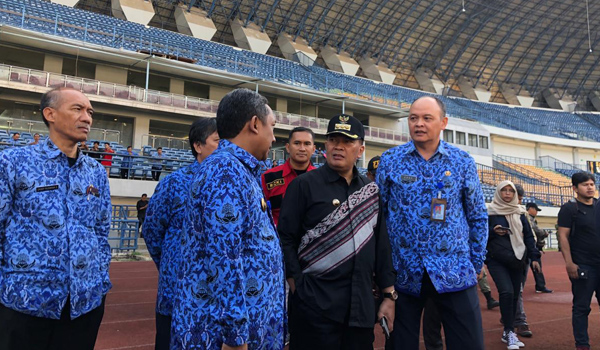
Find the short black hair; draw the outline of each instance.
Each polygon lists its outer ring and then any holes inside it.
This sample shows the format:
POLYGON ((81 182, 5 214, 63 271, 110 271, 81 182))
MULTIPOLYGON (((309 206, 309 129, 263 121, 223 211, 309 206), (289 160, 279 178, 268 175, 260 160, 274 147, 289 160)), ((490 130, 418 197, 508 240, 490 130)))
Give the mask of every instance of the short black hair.
POLYGON ((109 145, 110 147, 110 143, 109 142, 105 142, 104 145, 109 145))
POLYGON ((94 145, 97 144, 99 145, 100 144, 99 141, 94 141, 93 143, 94 145))
POLYGON ((66 87, 62 86, 62 87, 53 88, 42 95, 40 103, 40 107, 42 118, 47 127, 49 124, 44 116, 43 112, 45 108, 49 107, 57 109, 58 107, 57 105, 60 98, 60 92, 64 90, 69 90, 80 91, 70 87, 66 87))
POLYGON ((525 191, 522 185, 518 184, 514 184, 516 191, 517 195, 520 197, 524 197, 525 193, 525 191))
POLYGON ((20 133, 18 132, 16 132, 12 134, 12 136, 19 135, 20 137, 20 133))
POLYGON ((574 173, 571 178, 573 187, 576 187, 580 184, 587 181, 592 180, 595 184, 595 176, 589 172, 583 171, 575 173, 574 173))
POLYGON ((219 136, 224 139, 230 139, 236 137, 242 130, 247 123, 255 114, 258 118, 264 124, 269 111, 268 108, 268 100, 263 96, 255 92, 245 88, 240 88, 228 93, 220 102, 218 107, 216 119, 219 136))
POLYGON ((37 136, 42 136, 38 133, 35 133, 34 136, 39 135, 37 136))
POLYGON ((144 193, 140 196, 145 197, 146 196, 147 198, 147 194, 145 193, 144 193))
POLYGON ((314 140, 315 136, 313 131, 312 130, 312 129, 305 127, 295 127, 289 132, 288 139, 288 143, 290 142, 292 138, 294 133, 301 132, 306 132, 310 134, 314 144, 314 140))
POLYGON ((434 99, 440 109, 441 113, 441 118, 443 119, 446 115, 446 107, 444 102, 439 98, 435 96, 431 95, 426 95, 416 99, 416 100, 412 102, 414 103, 419 100, 425 98, 430 98, 434 99))
POLYGON ((132 148, 132 146, 130 145, 126 147, 128 148, 126 149, 132 148))
POLYGON ((159 151, 157 150, 162 150, 162 147, 159 147, 155 150, 159 151))
POLYGON ((199 143, 204 146, 208 137, 217 131, 217 123, 215 118, 198 118, 192 125, 189 132, 189 141, 192 153, 194 157, 197 157, 197 153, 194 147, 194 144, 199 143))

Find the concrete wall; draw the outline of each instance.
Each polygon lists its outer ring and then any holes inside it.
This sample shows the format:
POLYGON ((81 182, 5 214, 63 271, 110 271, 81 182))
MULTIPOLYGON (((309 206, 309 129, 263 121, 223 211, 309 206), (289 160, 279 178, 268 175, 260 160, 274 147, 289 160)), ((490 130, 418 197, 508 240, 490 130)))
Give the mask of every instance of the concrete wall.
POLYGON ((375 116, 369 116, 369 126, 387 129, 393 130, 400 131, 400 124, 397 119, 383 117, 375 116))
POLYGON ((170 81, 170 89, 169 91, 174 94, 183 95, 185 94, 185 85, 183 80, 182 80, 171 78, 170 81))
POLYGON ((573 148, 564 147, 545 144, 541 144, 540 147, 540 156, 551 156, 562 161, 570 164, 574 164, 573 153, 573 148))
POLYGON ((220 101, 225 95, 233 90, 234 89, 220 87, 216 86, 210 86, 209 95, 209 99, 212 100, 220 101))
POLYGON ((503 138, 493 135, 492 138, 492 149, 494 155, 502 155, 509 156, 532 159, 535 159, 535 143, 522 141, 511 139, 503 138))
POLYGON ((55 73, 62 74, 63 64, 63 58, 61 57, 48 54, 47 53, 44 57, 44 65, 43 70, 46 71, 55 73))
POLYGON ((128 72, 124 69, 106 66, 98 64, 96 66, 95 79, 100 81, 116 83, 116 84, 127 85, 128 72))
POLYGON ((150 197, 152 196, 158 183, 155 181, 149 181, 131 180, 110 178, 109 181, 111 196, 111 200, 112 204, 135 204, 144 192, 150 197), (121 197, 116 202, 112 197, 121 197), (135 199, 132 203, 128 199, 135 199))

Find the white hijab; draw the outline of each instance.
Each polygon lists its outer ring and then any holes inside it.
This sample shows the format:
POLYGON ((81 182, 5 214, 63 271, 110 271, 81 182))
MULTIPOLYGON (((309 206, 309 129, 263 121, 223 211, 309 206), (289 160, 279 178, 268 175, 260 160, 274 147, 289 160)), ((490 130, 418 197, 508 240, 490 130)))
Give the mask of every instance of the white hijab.
POLYGON ((515 256, 520 260, 525 256, 526 248, 524 241, 523 226, 519 217, 527 211, 522 206, 518 204, 518 198, 514 184, 510 181, 507 180, 502 182, 498 185, 494 194, 494 197, 488 209, 488 215, 504 215, 508 222, 512 234, 509 234, 511 243, 515 256), (505 202, 500 195, 500 190, 506 186, 510 186, 516 192, 511 202, 505 202))

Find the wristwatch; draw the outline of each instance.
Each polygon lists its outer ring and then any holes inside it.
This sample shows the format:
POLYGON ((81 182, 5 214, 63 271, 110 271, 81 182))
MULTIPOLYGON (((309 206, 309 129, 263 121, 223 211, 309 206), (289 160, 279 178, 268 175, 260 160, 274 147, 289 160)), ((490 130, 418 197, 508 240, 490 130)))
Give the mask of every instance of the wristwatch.
POLYGON ((391 292, 387 293, 383 293, 383 297, 386 298, 388 298, 394 301, 396 301, 398 298, 398 293, 394 290, 391 292))

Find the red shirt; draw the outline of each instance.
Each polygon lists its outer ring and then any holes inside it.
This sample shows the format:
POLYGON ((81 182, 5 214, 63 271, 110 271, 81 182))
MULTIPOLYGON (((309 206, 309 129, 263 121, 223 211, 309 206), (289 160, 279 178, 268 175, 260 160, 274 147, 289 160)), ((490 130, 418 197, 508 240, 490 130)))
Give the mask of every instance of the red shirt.
MULTIPOLYGON (((270 202, 275 225, 277 225, 282 200, 288 185, 298 176, 290 164, 289 158, 284 164, 273 168, 267 171, 261 175, 262 185, 266 200, 270 202)), ((316 169, 310 162, 306 172, 316 169)))
MULTIPOLYGON (((106 154, 102 156, 102 160, 103 159, 105 160, 101 162, 101 164, 107 166, 111 166, 112 164, 112 160, 113 156, 111 155, 106 154)), ((111 149, 112 150, 104 150, 104 152, 109 153, 115 153, 115 151, 111 149)))

